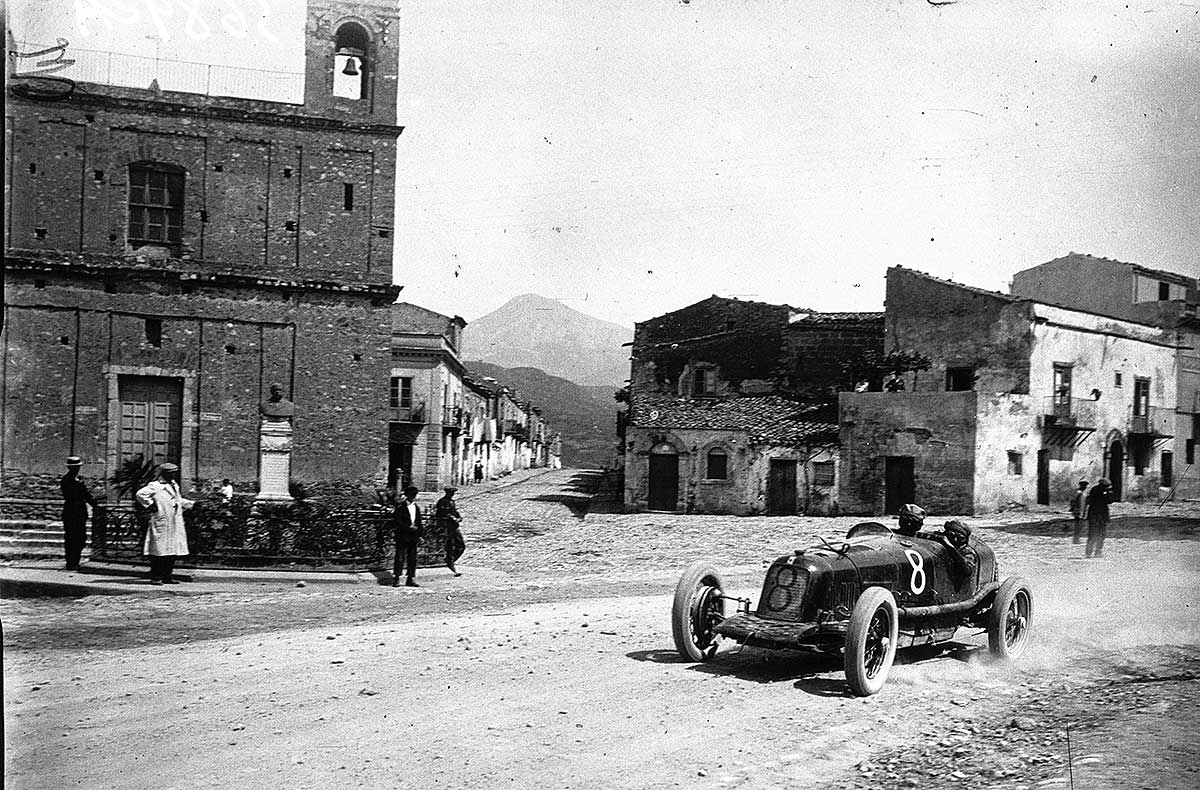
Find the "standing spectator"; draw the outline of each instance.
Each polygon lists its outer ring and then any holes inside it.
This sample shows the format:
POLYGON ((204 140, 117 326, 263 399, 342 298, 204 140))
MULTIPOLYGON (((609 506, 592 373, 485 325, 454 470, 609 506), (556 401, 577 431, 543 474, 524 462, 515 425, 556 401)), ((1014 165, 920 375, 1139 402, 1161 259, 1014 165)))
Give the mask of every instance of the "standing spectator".
POLYGON ((479 483, 483 481, 484 471, 483 465, 481 461, 477 460, 474 466, 474 479, 475 483, 479 483))
POLYGON ((83 462, 79 456, 69 456, 66 462, 67 471, 60 481, 64 503, 62 514, 64 533, 64 551, 67 570, 79 570, 81 554, 86 542, 86 529, 89 507, 95 504, 94 500, 87 485, 78 477, 83 462))
POLYGON ((1086 502, 1086 490, 1089 484, 1085 479, 1078 482, 1078 488, 1071 500, 1069 508, 1073 518, 1074 523, 1073 538, 1073 543, 1078 544, 1081 542, 1082 530, 1087 509, 1086 502))
POLYGON ((1088 533, 1085 554, 1087 558, 1101 558, 1110 516, 1109 507, 1112 497, 1110 482, 1106 478, 1101 478, 1088 494, 1085 502, 1088 533))
POLYGON ((458 488, 452 486, 447 486, 443 497, 439 499, 435 506, 435 517, 437 522, 444 531, 444 537, 445 559, 446 565, 457 577, 462 575, 456 569, 455 563, 465 550, 465 542, 461 530, 461 517, 453 498, 458 488))
POLYGON ((392 587, 399 587, 401 573, 407 568, 405 586, 414 587, 420 586, 415 582, 418 543, 423 531, 423 515, 415 500, 420 491, 414 486, 409 485, 403 489, 403 497, 394 509, 394 539, 395 549, 392 587))
POLYGON ((178 557, 189 553, 183 513, 193 505, 194 501, 183 497, 179 489, 179 467, 171 462, 160 465, 158 477, 139 490, 135 495, 137 500, 149 513, 150 519, 143 549, 150 561, 150 581, 151 585, 178 584, 173 576, 174 566, 178 557))
POLYGON ((222 484, 219 490, 220 491, 220 495, 224 503, 227 504, 232 501, 234 494, 234 489, 229 478, 222 479, 222 484))

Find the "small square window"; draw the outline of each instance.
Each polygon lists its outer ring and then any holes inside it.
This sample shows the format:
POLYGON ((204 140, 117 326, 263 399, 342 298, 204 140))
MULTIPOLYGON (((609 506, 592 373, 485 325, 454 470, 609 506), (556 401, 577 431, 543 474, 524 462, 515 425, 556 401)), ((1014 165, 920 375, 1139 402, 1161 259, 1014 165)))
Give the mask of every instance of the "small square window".
POLYGON ((707 454, 707 463, 706 478, 721 480, 727 479, 728 469, 728 458, 725 452, 719 449, 714 449, 707 454))
POLYGON ((946 369, 946 391, 969 391, 974 389, 975 379, 976 379, 974 367, 952 367, 946 369))
POLYGON ((1008 475, 1019 476, 1023 474, 1023 454, 1015 451, 1010 451, 1007 453, 1008 461, 1008 475))
POLYGON ((161 347, 162 343, 162 323, 161 319, 153 318, 146 318, 144 329, 146 342, 151 346, 156 347, 161 347))
POLYGON ((813 486, 833 486, 835 481, 834 461, 813 462, 813 486))
POLYGON ((1122 373, 1118 371, 1114 373, 1114 387, 1121 387, 1123 383, 1122 378, 1122 373))

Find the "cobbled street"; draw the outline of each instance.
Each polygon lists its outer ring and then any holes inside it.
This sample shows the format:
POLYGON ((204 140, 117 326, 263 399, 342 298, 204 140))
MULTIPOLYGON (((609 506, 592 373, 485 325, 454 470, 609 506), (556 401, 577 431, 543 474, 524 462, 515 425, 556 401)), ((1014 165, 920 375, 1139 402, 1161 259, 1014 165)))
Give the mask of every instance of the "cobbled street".
POLYGON ((1068 515, 1043 509, 965 519, 996 551, 1002 574, 1029 578, 1035 594, 1035 639, 1025 656, 1008 666, 987 660, 986 638, 963 631, 949 649, 902 651, 882 693, 862 700, 847 693, 839 659, 726 646, 714 661, 697 666, 675 655, 668 617, 678 574, 694 559, 712 559, 734 594, 757 598, 762 572, 771 558, 825 538, 835 539, 864 518, 722 517, 610 513, 591 499, 597 475, 576 470, 532 470, 460 494, 468 550, 456 579, 444 569, 422 570, 419 590, 374 585, 246 583, 209 592, 3 601, 7 787, 20 788, 107 787, 351 787, 710 788, 1195 787, 1200 781, 1200 623, 1200 513, 1195 505, 1115 505, 1105 559, 1086 561, 1062 530, 1068 515))

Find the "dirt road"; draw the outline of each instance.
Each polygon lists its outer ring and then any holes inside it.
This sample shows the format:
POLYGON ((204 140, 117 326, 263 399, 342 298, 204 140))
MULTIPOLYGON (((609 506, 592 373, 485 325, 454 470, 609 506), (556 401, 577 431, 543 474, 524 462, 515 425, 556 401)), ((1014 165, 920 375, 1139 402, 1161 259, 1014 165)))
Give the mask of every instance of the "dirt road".
POLYGON ((17 788, 378 787, 695 788, 981 787, 1192 788, 1200 778, 1200 663, 1196 584, 1200 579, 1199 515, 1178 507, 1139 521, 1143 511, 1118 511, 1130 534, 1115 529, 1104 560, 1084 561, 1047 514, 971 520, 999 554, 1003 572, 1030 577, 1036 594, 1036 636, 1029 653, 1015 665, 992 664, 967 634, 954 650, 902 655, 881 695, 863 700, 846 695, 838 661, 800 654, 728 650, 704 666, 680 661, 673 653, 668 619, 674 575, 695 556, 712 556, 729 569, 733 591, 756 598, 762 560, 820 534, 836 534, 854 519, 716 519, 588 514, 568 474, 558 472, 464 503, 473 544, 463 579, 427 572, 420 590, 314 588, 206 596, 4 602, 7 786, 17 788))

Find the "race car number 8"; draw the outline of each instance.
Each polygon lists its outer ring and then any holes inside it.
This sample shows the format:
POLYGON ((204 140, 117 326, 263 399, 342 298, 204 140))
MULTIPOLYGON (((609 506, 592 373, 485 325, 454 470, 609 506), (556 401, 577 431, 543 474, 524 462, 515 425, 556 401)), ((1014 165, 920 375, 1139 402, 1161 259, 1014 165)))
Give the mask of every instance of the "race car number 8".
POLYGON ((924 591, 926 584, 926 575, 923 566, 923 558, 921 554, 912 549, 906 549, 905 554, 912 568, 912 573, 910 581, 910 589, 915 594, 919 594, 924 591))

